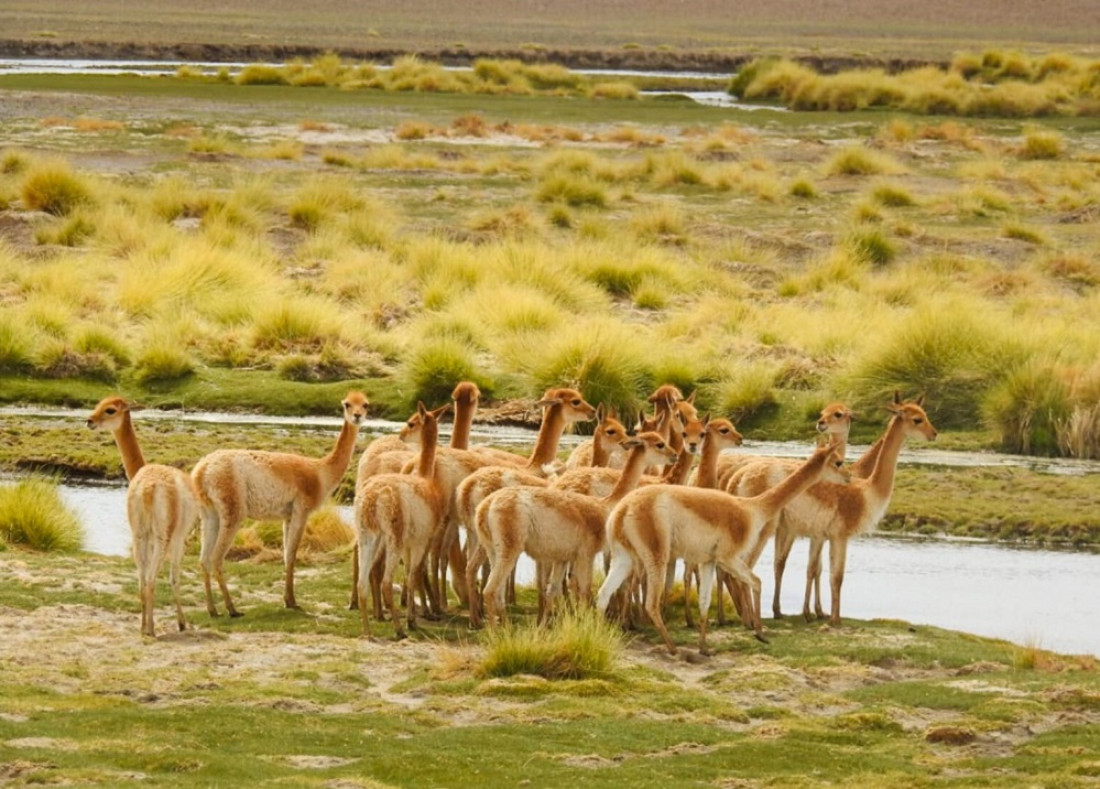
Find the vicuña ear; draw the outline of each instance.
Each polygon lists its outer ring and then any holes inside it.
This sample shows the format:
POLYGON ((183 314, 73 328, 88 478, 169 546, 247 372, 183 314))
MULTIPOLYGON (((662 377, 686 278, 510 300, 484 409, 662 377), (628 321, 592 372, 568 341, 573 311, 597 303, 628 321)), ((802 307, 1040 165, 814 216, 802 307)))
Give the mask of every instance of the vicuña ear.
POLYGON ((597 405, 595 418, 597 422, 603 422, 606 416, 604 404, 602 403, 597 405))
POLYGON ((562 403, 561 397, 547 397, 545 394, 544 397, 535 403, 535 407, 542 408, 554 406, 562 403))
POLYGON ((638 447, 643 446, 644 442, 636 437, 631 437, 620 442, 620 445, 624 450, 629 451, 638 447))
POLYGON ((902 404, 902 399, 899 390, 894 390, 894 397, 893 402, 896 406, 902 404))
POLYGON ((923 406, 925 396, 923 393, 913 401, 915 405, 919 406, 923 406))
POLYGON ((691 393, 684 401, 690 404, 694 404, 696 394, 696 390, 693 390, 691 393))
POLYGON ((430 412, 435 420, 438 420, 452 409, 453 405, 452 403, 448 403, 430 412))
POLYGON ((422 401, 418 401, 417 408, 417 413, 423 420, 429 412, 422 401))

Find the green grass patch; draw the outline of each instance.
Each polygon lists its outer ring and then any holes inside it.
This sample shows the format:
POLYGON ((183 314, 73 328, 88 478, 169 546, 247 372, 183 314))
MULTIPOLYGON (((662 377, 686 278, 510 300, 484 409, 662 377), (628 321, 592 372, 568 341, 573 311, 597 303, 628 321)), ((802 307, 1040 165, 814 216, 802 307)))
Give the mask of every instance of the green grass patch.
POLYGON ((547 626, 525 625, 504 627, 491 633, 488 639, 488 652, 477 670, 484 677, 510 677, 518 674, 539 676, 549 680, 604 678, 613 676, 623 644, 621 633, 592 609, 565 612, 547 626))

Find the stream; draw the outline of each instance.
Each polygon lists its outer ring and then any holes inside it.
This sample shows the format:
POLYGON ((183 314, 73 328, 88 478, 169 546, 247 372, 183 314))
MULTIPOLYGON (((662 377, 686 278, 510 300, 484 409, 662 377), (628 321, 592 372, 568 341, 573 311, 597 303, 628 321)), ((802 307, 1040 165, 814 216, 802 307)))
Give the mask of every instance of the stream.
MULTIPOLYGON (((250 64, 237 62, 228 63, 136 60, 132 61, 120 60, 0 58, 0 75, 17 74, 33 74, 112 75, 133 74, 148 76, 162 75, 171 76, 183 65, 206 75, 215 75, 223 68, 233 75, 250 64)), ((763 110, 787 112, 786 108, 777 105, 741 102, 724 91, 642 91, 645 97, 684 96, 701 105, 752 111, 763 110)), ((576 73, 590 75, 623 76, 627 75, 659 77, 725 78, 732 75, 720 74, 646 71, 573 69, 576 73)), ((469 70, 468 67, 447 67, 457 70, 469 70)), ((389 68, 384 65, 377 65, 379 69, 389 68)))

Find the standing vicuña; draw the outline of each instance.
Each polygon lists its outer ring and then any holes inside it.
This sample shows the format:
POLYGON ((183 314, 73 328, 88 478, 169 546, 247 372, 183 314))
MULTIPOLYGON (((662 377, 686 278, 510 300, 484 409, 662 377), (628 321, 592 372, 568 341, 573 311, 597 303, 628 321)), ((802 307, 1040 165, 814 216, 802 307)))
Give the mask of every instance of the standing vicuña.
MULTIPOLYGON (((530 456, 522 467, 508 466, 488 466, 477 470, 462 480, 456 489, 452 517, 465 525, 467 534, 465 574, 471 626, 480 626, 482 602, 477 583, 477 575, 486 557, 485 551, 480 548, 475 522, 477 508, 483 500, 496 491, 507 487, 522 486, 545 487, 563 433, 567 426, 597 417, 601 412, 586 402, 579 391, 571 388, 555 388, 546 390, 536 405, 544 410, 536 441, 530 456)), ((626 438, 626 430, 618 420, 605 416, 597 430, 603 430, 605 437, 616 434, 620 441, 626 438)))
POLYGON ((184 631, 188 625, 179 599, 180 568, 186 539, 199 514, 198 500, 191 478, 186 472, 170 466, 145 463, 131 420, 131 405, 121 397, 108 397, 99 403, 87 421, 88 428, 110 430, 120 451, 129 483, 126 500, 127 515, 132 534, 132 553, 137 569, 142 615, 141 631, 143 635, 154 636, 154 611, 156 579, 166 555, 170 558, 171 583, 179 630, 184 631))
POLYGON ((377 557, 384 555, 384 564, 380 582, 381 594, 390 610, 397 638, 407 635, 398 615, 393 593, 393 579, 398 563, 404 562, 406 574, 407 622, 410 629, 416 626, 416 590, 424 594, 423 563, 433 535, 440 526, 445 514, 447 492, 436 477, 436 460, 439 418, 452 407, 448 404, 429 412, 422 403, 418 403, 416 415, 410 419, 409 428, 413 429, 414 419, 419 433, 420 450, 416 474, 382 474, 369 479, 356 493, 355 512, 358 535, 359 563, 357 594, 364 635, 370 636, 366 595, 371 568, 377 557))
POLYGON ((360 426, 366 417, 368 402, 363 392, 351 391, 342 402, 343 424, 334 449, 322 458, 311 458, 288 453, 235 449, 215 451, 199 461, 192 473, 199 494, 203 518, 202 550, 200 560, 203 572, 207 607, 211 616, 218 616, 211 589, 211 573, 216 577, 230 616, 240 616, 232 601, 224 575, 224 559, 244 518, 263 519, 282 519, 285 574, 284 602, 287 608, 297 608, 294 592, 294 569, 297 552, 309 515, 321 505, 338 485, 349 465, 360 426))
MULTIPOLYGON (((922 407, 923 397, 911 402, 901 402, 900 396, 895 392, 894 402, 886 408, 893 415, 883 437, 875 446, 879 454, 869 477, 853 479, 852 484, 840 486, 827 484, 816 485, 790 503, 781 513, 787 540, 802 534, 813 540, 804 601, 804 615, 809 619, 809 604, 811 589, 820 570, 821 546, 826 539, 830 546, 830 586, 832 594, 830 624, 840 625, 840 601, 848 542, 853 537, 874 528, 883 517, 891 500, 898 457, 906 439, 913 436, 933 441, 938 435, 922 407)), ((731 481, 738 495, 754 495, 772 485, 781 472, 768 463, 755 463, 741 469, 731 481)), ((777 547, 777 553, 789 553, 789 545, 777 547)))
POLYGON ((594 558, 605 546, 604 522, 611 507, 638 484, 646 465, 675 462, 676 455, 659 434, 650 432, 625 441, 629 452, 627 461, 617 484, 609 495, 600 499, 582 494, 548 488, 526 487, 507 488, 493 493, 477 507, 476 526, 481 545, 491 560, 491 569, 484 593, 488 622, 493 625, 504 604, 504 582, 511 573, 521 552, 550 568, 546 585, 546 613, 550 612, 566 568, 572 565, 579 602, 588 603, 594 558))
POLYGON ((796 472, 775 487, 754 498, 737 498, 723 491, 692 487, 659 485, 640 488, 626 496, 612 511, 606 524, 612 559, 607 578, 598 593, 598 609, 606 611, 611 597, 638 564, 643 570, 647 589, 645 608, 672 655, 677 653, 661 614, 661 596, 670 559, 678 557, 699 567, 700 650, 706 654, 707 616, 716 567, 726 571, 753 589, 754 601, 750 608, 757 637, 764 641, 759 611, 760 579, 752 573, 750 560, 757 545, 768 538, 776 515, 786 503, 827 474, 843 481, 842 462, 833 446, 820 447, 796 472))

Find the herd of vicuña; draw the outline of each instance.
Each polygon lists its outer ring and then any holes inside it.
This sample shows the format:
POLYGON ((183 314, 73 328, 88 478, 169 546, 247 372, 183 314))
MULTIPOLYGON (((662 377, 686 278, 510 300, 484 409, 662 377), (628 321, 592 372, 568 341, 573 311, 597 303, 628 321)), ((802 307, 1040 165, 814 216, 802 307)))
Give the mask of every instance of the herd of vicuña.
MULTIPOLYGON (((399 639, 416 626, 417 614, 437 619, 448 611, 450 586, 473 627, 506 622, 521 553, 534 562, 540 623, 553 616, 564 599, 591 606, 593 573, 605 571, 594 602, 600 611, 629 625, 643 609, 672 653, 678 652, 663 617, 663 603, 681 565, 687 626, 695 626, 689 591, 697 584, 700 652, 707 653, 708 614, 717 590, 718 622, 725 623, 725 589, 744 625, 765 641, 761 612, 761 580, 752 570, 769 538, 775 541, 773 615, 781 618, 779 588, 794 539, 807 536, 810 548, 803 612, 807 620, 824 616, 820 590, 822 549, 829 542, 830 624, 839 625, 841 592, 849 539, 876 527, 889 507, 899 455, 906 439, 937 437, 920 400, 905 402, 895 393, 885 434, 853 463, 844 464, 853 413, 842 403, 827 404, 818 419, 819 446, 804 461, 751 455, 734 450, 743 442, 731 420, 704 415, 673 385, 660 386, 649 399, 652 408, 629 430, 614 409, 590 405, 575 388, 550 388, 535 405, 543 413, 538 434, 529 456, 469 443, 481 393, 472 382, 457 384, 452 402, 431 410, 421 402, 398 434, 376 438, 363 452, 356 471, 351 606, 359 611, 364 636, 371 635, 370 619, 390 618, 399 639), (564 462, 559 459, 560 439, 573 423, 596 420, 592 438, 576 446, 564 462), (449 446, 439 445, 440 421, 453 410, 449 446), (400 598, 393 593, 400 566, 405 578, 400 598)), ((350 391, 342 402, 343 423, 333 450, 322 457, 242 449, 219 449, 201 458, 190 474, 171 466, 145 463, 130 416, 135 408, 120 396, 103 399, 87 420, 88 427, 112 431, 129 481, 126 503, 141 604, 141 634, 153 637, 156 578, 167 557, 179 630, 189 627, 180 602, 180 575, 186 540, 196 521, 202 522, 200 563, 209 615, 218 616, 211 580, 216 578, 228 615, 240 617, 225 579, 224 562, 244 519, 281 519, 286 607, 297 608, 293 569, 309 516, 331 496, 349 467, 369 403, 363 392, 350 391)))

